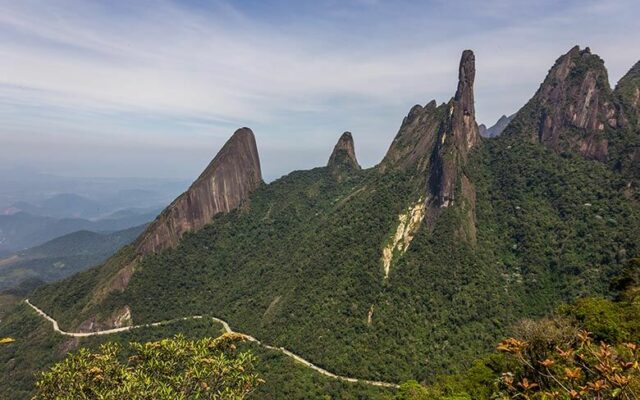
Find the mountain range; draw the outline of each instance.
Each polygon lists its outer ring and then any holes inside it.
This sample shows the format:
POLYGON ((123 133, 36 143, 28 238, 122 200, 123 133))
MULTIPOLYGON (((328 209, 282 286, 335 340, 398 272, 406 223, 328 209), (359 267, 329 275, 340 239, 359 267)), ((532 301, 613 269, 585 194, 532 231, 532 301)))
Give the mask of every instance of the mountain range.
MULTIPOLYGON (((291 173, 269 184, 263 183, 255 135, 248 127, 237 130, 195 182, 157 217, 131 245, 126 246, 102 265, 36 290, 30 300, 58 321, 63 329, 90 332, 193 315, 214 315, 276 347, 285 347, 326 369, 342 375, 389 382, 428 381, 436 374, 462 370, 488 351, 520 319, 545 315, 562 303, 587 295, 608 295, 610 283, 628 260, 640 254, 640 122, 640 63, 635 65, 612 90, 602 58, 576 46, 557 60, 532 98, 509 120, 498 137, 485 140, 475 118, 475 54, 464 50, 458 69, 458 84, 451 99, 439 104, 435 101, 411 107, 380 164, 363 170, 357 161, 353 136, 347 132, 341 135, 325 166, 291 173)), ((17 324, 3 327, 6 335, 18 329, 17 324)), ((23 307, 17 307, 14 314, 29 312, 23 307)))
POLYGON ((133 241, 144 229, 144 225, 110 233, 100 233, 83 230, 64 235, 37 246, 20 251, 5 258, 0 258, 0 292, 17 286, 26 280, 31 280, 31 286, 36 279, 42 284, 64 278, 84 269, 101 264, 119 249, 133 241))
POLYGON ((502 115, 495 124, 488 128, 483 124, 478 125, 480 135, 487 138, 492 138, 500 135, 502 132, 508 125, 515 116, 515 114, 509 115, 511 116, 502 115))

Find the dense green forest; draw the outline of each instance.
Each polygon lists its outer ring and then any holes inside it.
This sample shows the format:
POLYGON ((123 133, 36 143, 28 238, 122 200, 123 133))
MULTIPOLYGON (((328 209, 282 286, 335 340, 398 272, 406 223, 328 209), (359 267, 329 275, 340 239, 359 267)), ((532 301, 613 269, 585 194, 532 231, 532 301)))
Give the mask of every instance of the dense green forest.
MULTIPOLYGON (((637 384, 638 298, 637 294, 640 218, 637 165, 639 136, 631 95, 638 89, 634 70, 612 92, 602 59, 576 46, 558 60, 536 94, 515 116, 501 137, 485 140, 478 138, 473 96, 476 56, 469 50, 463 52, 455 97, 439 106, 434 102, 411 108, 382 163, 360 171, 350 135, 343 136, 338 147, 344 158, 331 156, 329 166, 291 173, 269 184, 256 183, 232 208, 203 219, 212 199, 195 185, 163 212, 162 229, 147 231, 144 236, 168 245, 158 253, 142 252, 137 244, 123 248, 102 265, 33 291, 28 298, 70 330, 99 330, 123 324, 142 324, 194 315, 213 316, 227 320, 234 330, 254 336, 267 345, 285 348, 324 369, 343 376, 402 384, 395 392, 335 380, 317 374, 278 353, 250 343, 245 345, 257 356, 257 370, 266 382, 257 389, 256 398, 334 398, 425 399, 554 398, 561 391, 570 397, 605 390, 623 397, 637 384), (594 373, 591 362, 597 353, 624 369, 594 373), (562 354, 582 354, 584 364, 562 354), (173 234, 187 232, 173 243, 173 234)), ((72 341, 55 335, 23 304, 4 315, 0 335, 17 339, 1 349, 5 387, 25 398, 32 389, 32 372, 47 367, 81 345, 95 349, 105 338, 72 341)), ((202 321, 134 331, 109 340, 143 342, 186 330, 192 338, 219 335, 219 327, 202 321)), ((211 164, 228 174, 230 188, 216 189, 215 202, 243 186, 242 161, 248 156, 234 145, 224 146, 224 162, 211 164)), ((209 182, 217 176, 202 175, 197 182, 209 182)), ((242 132, 252 143, 253 133, 247 129, 242 132)))
MULTIPOLYGON (((508 136, 484 142, 473 154, 467 168, 477 190, 477 244, 460 240, 456 232, 461 217, 455 207, 446 210, 432 233, 422 225, 407 252, 396 254, 388 280, 384 279, 381 261, 382 247, 396 229, 399 215, 421 198, 422 180, 411 173, 389 172, 381 174, 375 169, 355 173, 339 184, 323 168, 296 172, 258 190, 247 205, 230 214, 218 216, 212 225, 185 238, 177 249, 144 259, 126 291, 113 293, 100 307, 110 310, 129 304, 137 324, 192 314, 212 314, 228 320, 233 327, 279 346, 284 346, 329 370, 350 376, 399 382, 408 379, 428 380, 435 375, 468 367, 474 359, 490 350, 509 326, 521 318, 545 315, 561 303, 583 295, 606 294, 608 280, 626 261, 638 253, 636 236, 640 222, 638 204, 624 194, 624 180, 604 164, 565 154, 556 154, 541 146, 508 136)), ((78 325, 88 314, 78 307, 90 298, 93 284, 106 269, 89 271, 38 291, 33 297, 35 304, 48 304, 48 312, 68 326, 78 325)))
MULTIPOLYGON (((16 341, 8 345, 0 345, 0 375, 4 395, 16 400, 30 398, 33 393, 35 381, 38 377, 37 372, 45 370, 65 357, 69 351, 74 354, 82 348, 97 351, 103 343, 114 343, 125 347, 131 342, 147 343, 181 334, 188 339, 195 339, 207 337, 217 337, 223 333, 222 326, 207 319, 184 321, 171 325, 138 329, 127 332, 111 335, 80 338, 71 338, 54 334, 49 323, 45 321, 25 305, 19 305, 9 318, 0 325, 0 338, 11 337, 16 341)), ((323 376, 293 361, 279 352, 266 349, 254 343, 248 342, 240 345, 240 351, 250 351, 256 358, 256 371, 265 382, 257 387, 251 398, 323 399, 328 398, 357 399, 388 399, 392 391, 360 384, 346 383, 323 376)))

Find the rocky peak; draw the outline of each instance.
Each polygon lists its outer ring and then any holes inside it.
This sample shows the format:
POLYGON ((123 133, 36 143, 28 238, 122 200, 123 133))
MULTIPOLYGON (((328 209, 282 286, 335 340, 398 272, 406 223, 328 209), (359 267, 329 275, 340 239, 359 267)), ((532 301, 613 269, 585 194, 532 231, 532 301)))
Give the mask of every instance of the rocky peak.
POLYGON ((474 92, 473 88, 475 77, 475 56, 472 50, 465 50, 462 55, 459 68, 459 74, 458 85, 453 104, 451 128, 455 144, 463 153, 466 158, 466 152, 478 143, 478 127, 475 118, 474 92))
POLYGON ((537 141, 558 152, 570 151, 579 153, 588 158, 605 161, 608 157, 609 144, 606 138, 606 130, 619 128, 624 122, 617 110, 608 80, 607 72, 602 59, 591 52, 589 48, 582 50, 577 45, 558 59, 534 96, 516 116, 510 134, 517 132, 527 134, 533 141, 537 141))
POLYGON ((431 227, 443 208, 453 206, 459 199, 460 206, 468 213, 468 217, 464 224, 465 236, 471 241, 475 241, 475 188, 466 175, 464 169, 470 152, 479 142, 479 130, 475 118, 474 95, 473 87, 475 76, 475 56, 471 50, 465 50, 462 55, 459 68, 459 78, 458 87, 455 95, 448 105, 448 120, 442 126, 431 159, 427 187, 428 222, 431 227))
POLYGON ((510 116, 502 115, 494 125, 488 128, 483 124, 479 124, 479 132, 480 136, 490 138, 499 136, 504 130, 515 116, 515 114, 510 116))
POLYGON ((382 172, 395 168, 406 170, 414 168, 421 172, 426 171, 428 164, 430 153, 434 143, 436 135, 446 111, 446 105, 437 106, 436 101, 432 100, 424 106, 418 105, 414 105, 403 120, 398 132, 379 167, 382 172))
POLYGON ((195 231, 210 223, 217 214, 228 212, 238 207, 262 182, 260 163, 254 135, 250 128, 241 128, 234 133, 203 172, 193 183, 186 192, 181 195, 158 216, 138 239, 135 244, 138 254, 144 255, 161 251, 165 249, 175 247, 186 232, 195 231))
POLYGON ((622 77, 616 86, 614 93, 620 104, 625 114, 629 121, 636 129, 640 129, 640 60, 622 77))
POLYGON ((337 180, 341 181, 351 172, 360 170, 361 168, 357 161, 355 153, 354 141, 351 132, 344 132, 339 139, 333 150, 328 162, 327 166, 330 172, 337 180))
POLYGON ((389 169, 414 170, 416 175, 426 183, 426 207, 425 216, 429 229, 433 229, 442 210, 458 203, 463 209, 466 216, 461 231, 470 242, 475 242, 475 188, 464 172, 469 153, 479 142, 479 129, 475 119, 474 89, 475 73, 475 54, 470 50, 464 50, 460 61, 457 87, 454 97, 447 103, 438 106, 434 100, 423 106, 417 105, 413 107, 403 121, 399 131, 379 167, 380 172, 384 172, 389 169))

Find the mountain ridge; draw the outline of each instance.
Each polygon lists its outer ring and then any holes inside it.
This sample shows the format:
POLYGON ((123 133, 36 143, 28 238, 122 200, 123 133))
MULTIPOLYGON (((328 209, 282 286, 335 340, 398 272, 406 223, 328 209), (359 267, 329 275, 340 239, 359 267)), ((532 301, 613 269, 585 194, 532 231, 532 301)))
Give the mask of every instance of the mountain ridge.
MULTIPOLYGON (((616 166, 618 137, 629 133, 612 90, 603 85, 602 61, 587 50, 573 49, 560 58, 536 93, 499 137, 487 141, 479 137, 474 101, 475 55, 465 50, 458 65, 459 81, 454 95, 447 103, 416 105, 408 112, 380 165, 335 179, 336 156, 325 167, 293 172, 268 184, 256 186, 244 206, 217 215, 211 222, 181 237, 176 246, 138 258, 135 246, 126 248, 102 266, 40 289, 32 296, 35 304, 48 304, 46 312, 66 327, 87 331, 165 320, 181 316, 215 314, 252 335, 295 352, 319 366, 340 374, 394 382, 412 379, 428 381, 434 374, 455 371, 491 350, 497 340, 519 319, 547 314, 561 303, 586 295, 607 295, 609 281, 628 259, 639 253, 640 206, 627 191, 628 175, 616 166), (108 292, 102 290, 130 260, 136 261, 126 284, 108 292), (614 109, 616 122, 607 120, 614 109), (600 152, 607 140, 607 153, 600 152)), ((352 167, 356 163, 352 140, 347 135, 336 146, 352 167)))

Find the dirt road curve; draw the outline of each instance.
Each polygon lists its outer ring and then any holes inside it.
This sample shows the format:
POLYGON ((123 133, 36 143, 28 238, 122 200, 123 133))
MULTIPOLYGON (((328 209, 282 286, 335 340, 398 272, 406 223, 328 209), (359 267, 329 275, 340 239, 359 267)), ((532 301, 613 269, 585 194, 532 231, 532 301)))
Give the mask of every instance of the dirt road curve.
MULTIPOLYGON (((187 320, 200 319, 205 318, 199 315, 162 321, 148 324, 138 325, 93 332, 67 332, 60 329, 57 321, 52 318, 39 308, 34 305, 26 298, 25 303, 31 307, 36 313, 47 320, 52 323, 53 330, 62 335, 74 337, 85 337, 114 334, 129 331, 135 329, 165 325, 187 320)), ((399 388, 398 384, 377 381, 373 381, 342 376, 337 375, 317 366, 297 355, 282 347, 274 347, 263 343, 257 339, 249 335, 237 332, 242 335, 248 340, 256 343, 268 349, 278 351, 309 368, 321 374, 334 379, 352 383, 359 383, 374 386, 390 388, 399 388)), ((226 332, 230 333, 234 332, 226 321, 213 317, 206 317, 221 324, 226 332)))

